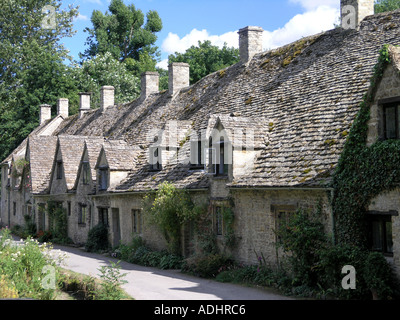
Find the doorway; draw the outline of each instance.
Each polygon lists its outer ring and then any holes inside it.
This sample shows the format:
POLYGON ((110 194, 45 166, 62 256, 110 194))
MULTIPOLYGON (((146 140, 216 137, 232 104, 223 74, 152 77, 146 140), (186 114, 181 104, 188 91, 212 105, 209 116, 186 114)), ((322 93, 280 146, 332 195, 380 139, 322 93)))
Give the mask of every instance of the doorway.
POLYGON ((112 208, 112 241, 113 247, 119 246, 121 238, 120 221, 119 208, 112 208))

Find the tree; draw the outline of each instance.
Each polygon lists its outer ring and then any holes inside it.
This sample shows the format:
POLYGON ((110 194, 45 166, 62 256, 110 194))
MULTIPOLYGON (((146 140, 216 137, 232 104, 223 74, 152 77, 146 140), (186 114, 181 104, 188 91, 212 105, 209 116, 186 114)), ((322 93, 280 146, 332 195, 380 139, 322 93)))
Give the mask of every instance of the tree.
POLYGON ((176 62, 185 62, 190 64, 190 81, 192 85, 202 78, 211 73, 225 68, 236 63, 240 60, 239 54, 239 50, 234 48, 228 48, 225 43, 222 49, 217 46, 212 45, 209 40, 203 42, 199 41, 198 46, 193 46, 184 53, 182 54, 177 52, 173 55, 169 55, 169 63, 176 62))
POLYGON ((7 156, 31 131, 38 123, 38 110, 41 103, 55 104, 56 99, 61 96, 68 97, 72 90, 76 89, 73 81, 69 76, 70 69, 63 64, 64 59, 68 59, 68 52, 59 42, 61 38, 73 36, 72 23, 73 18, 77 16, 77 8, 70 6, 65 10, 61 10, 61 0, 2 0, 0 4, 0 158, 7 156))
POLYGON ((379 13, 383 12, 392 11, 396 10, 400 8, 400 0, 378 0, 376 1, 375 2, 375 13, 379 13))
POLYGON ((74 76, 78 83, 81 92, 93 92, 92 101, 92 105, 94 108, 98 107, 100 100, 100 88, 105 85, 111 85, 115 87, 115 103, 122 103, 131 101, 137 98, 140 94, 140 79, 127 70, 126 65, 113 58, 111 53, 108 52, 104 54, 100 54, 94 58, 83 62, 81 66, 75 66, 74 72, 74 76))
POLYGON ((110 14, 108 11, 104 14, 97 10, 93 11, 91 21, 93 25, 93 29, 87 28, 84 31, 89 33, 86 44, 90 46, 80 57, 84 59, 94 57, 99 54, 104 54, 109 51, 114 58, 122 62, 127 61, 134 71, 138 69, 134 61, 138 62, 143 61, 147 64, 150 58, 153 62, 153 70, 155 67, 156 59, 159 54, 158 48, 153 45, 157 39, 156 33, 162 30, 162 21, 156 11, 149 11, 146 16, 147 20, 145 25, 144 14, 132 4, 127 6, 120 0, 112 0, 109 6, 110 14))

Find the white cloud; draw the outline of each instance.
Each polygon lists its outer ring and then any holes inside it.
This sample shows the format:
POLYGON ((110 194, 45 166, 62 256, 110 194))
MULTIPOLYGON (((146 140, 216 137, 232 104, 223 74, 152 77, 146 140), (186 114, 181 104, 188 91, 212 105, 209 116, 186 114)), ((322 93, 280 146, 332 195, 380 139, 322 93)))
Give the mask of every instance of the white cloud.
POLYGON ((339 9, 340 2, 337 0, 289 0, 290 3, 298 4, 300 5, 308 11, 310 11, 322 6, 328 6, 332 8, 336 8, 339 9))
POLYGON ((162 60, 158 63, 157 64, 156 66, 159 68, 161 68, 167 70, 168 70, 168 59, 164 59, 162 60))
MULTIPOLYGON (((334 28, 334 24, 338 23, 339 11, 338 0, 290 0, 288 1, 303 6, 306 10, 304 13, 296 15, 291 19, 281 28, 271 31, 265 31, 263 44, 264 50, 273 49, 288 44, 301 38, 329 30, 334 28)), ((180 38, 177 34, 169 33, 167 37, 163 42, 161 46, 163 53, 168 54, 173 54, 176 52, 182 53, 192 46, 197 46, 199 41, 209 40, 215 45, 222 47, 225 42, 228 46, 238 48, 239 43, 237 31, 228 32, 221 35, 210 35, 208 31, 204 29, 200 31, 194 28, 190 33, 180 38)), ((157 65, 165 68, 167 65, 167 58, 157 65)))
POLYGON ((83 15, 79 13, 77 17, 74 19, 77 21, 88 21, 89 19, 89 17, 85 15, 83 15))
MULTIPOLYGON (((333 29, 339 15, 339 11, 337 8, 326 6, 320 6, 315 9, 295 16, 288 22, 286 23, 284 27, 273 31, 264 31, 264 49, 272 49, 290 43, 299 39, 302 37, 308 36, 328 30, 333 29)), ((315 1, 310 0, 307 2, 313 2, 315 1)), ((306 0, 302 2, 306 2, 306 0)))
POLYGON ((228 47, 238 47, 238 36, 237 31, 228 32, 222 35, 210 35, 207 30, 204 29, 200 31, 194 28, 190 33, 181 38, 176 34, 170 32, 167 37, 163 42, 161 47, 164 52, 169 54, 173 54, 176 52, 182 53, 192 46, 197 46, 199 41, 204 41, 209 40, 214 45, 221 47, 223 47, 224 43, 227 43, 228 47))
POLYGON ((102 5, 102 1, 100 0, 84 0, 84 2, 93 3, 95 4, 102 5))

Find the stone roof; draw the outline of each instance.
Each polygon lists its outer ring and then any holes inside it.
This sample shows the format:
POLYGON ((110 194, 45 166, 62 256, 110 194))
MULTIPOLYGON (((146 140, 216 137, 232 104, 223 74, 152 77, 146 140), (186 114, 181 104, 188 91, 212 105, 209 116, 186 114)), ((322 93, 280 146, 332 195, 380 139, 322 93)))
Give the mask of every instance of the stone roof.
POLYGON ((57 142, 57 137, 53 136, 30 136, 28 139, 28 148, 30 168, 30 174, 32 189, 32 193, 39 194, 44 193, 47 189, 55 155, 55 153, 57 142))
MULTIPOLYGON (((201 171, 190 171, 187 163, 167 164, 161 172, 150 172, 147 160, 148 147, 153 144, 152 135, 155 129, 164 129, 169 121, 182 121, 191 125, 192 131, 208 130, 218 114, 222 124, 234 128, 251 126, 256 133, 255 143, 260 152, 251 171, 234 178, 230 187, 320 187, 328 184, 362 100, 369 87, 369 82, 381 48, 385 44, 400 45, 400 10, 366 17, 358 30, 344 30, 339 28, 299 40, 283 47, 258 54, 248 63, 239 63, 210 75, 173 96, 166 92, 152 94, 145 100, 139 99, 130 103, 109 107, 103 114, 100 109, 88 111, 81 119, 77 115, 64 120, 55 134, 89 136, 102 136, 108 139, 125 140, 129 145, 141 147, 142 151, 137 157, 136 169, 115 189, 122 191, 151 189, 164 180, 170 180, 180 187, 207 188, 209 176, 201 171)), ((179 151, 184 154, 189 148, 189 141, 183 141, 179 151)))
POLYGON ((58 138, 58 149, 61 153, 62 159, 63 171, 68 191, 69 190, 73 189, 77 178, 77 175, 84 147, 86 137, 82 136, 78 136, 60 135, 58 138))
MULTIPOLYGON (((138 146, 134 146, 130 145, 125 141, 121 140, 105 140, 102 146, 102 152, 104 152, 107 160, 109 170, 114 171, 130 171, 134 170, 137 162, 138 162, 137 157, 142 151, 138 146)), ((99 166, 97 162, 96 167, 99 166)))

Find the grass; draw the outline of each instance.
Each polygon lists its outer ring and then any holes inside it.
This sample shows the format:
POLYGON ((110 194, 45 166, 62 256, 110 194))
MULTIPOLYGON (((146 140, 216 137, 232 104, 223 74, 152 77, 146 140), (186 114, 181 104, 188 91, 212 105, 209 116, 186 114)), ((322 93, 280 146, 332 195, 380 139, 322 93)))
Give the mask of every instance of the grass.
MULTIPOLYGON (((60 272, 59 287, 56 293, 56 300, 96 300, 98 297, 104 283, 102 280, 89 276, 74 272, 66 269, 60 268, 60 272)), ((118 287, 118 295, 120 296, 120 300, 133 300, 133 298, 129 295, 122 289, 118 287)), ((102 300, 108 300, 107 298, 102 300)))
POLYGON ((121 288, 125 274, 121 274, 119 263, 103 267, 99 269, 99 280, 89 276, 81 275, 63 269, 60 266, 65 256, 61 255, 53 256, 51 244, 45 243, 41 244, 37 240, 30 238, 16 242, 12 240, 11 233, 7 227, 0 230, 0 299, 3 298, 17 299, 26 298, 38 300, 73 299, 82 300, 113 300, 132 299, 121 288))

